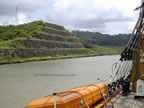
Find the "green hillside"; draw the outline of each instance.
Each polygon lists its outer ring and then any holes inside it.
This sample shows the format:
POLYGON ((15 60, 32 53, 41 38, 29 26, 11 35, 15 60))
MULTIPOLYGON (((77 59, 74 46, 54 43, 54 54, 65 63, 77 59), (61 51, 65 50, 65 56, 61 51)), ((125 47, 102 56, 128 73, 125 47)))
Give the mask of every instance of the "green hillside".
POLYGON ((58 25, 48 23, 41 21, 36 21, 30 23, 16 26, 12 25, 6 26, 0 26, 0 62, 11 62, 31 60, 46 59, 51 59, 69 57, 75 55, 79 56, 88 53, 88 50, 84 48, 83 44, 80 41, 77 37, 75 37, 68 31, 63 27, 58 25))
POLYGON ((85 37, 79 36, 76 34, 78 37, 75 36, 70 32, 63 27, 55 24, 51 24, 46 22, 40 21, 37 21, 25 24, 16 26, 12 25, 4 26, 0 26, 0 64, 11 63, 15 63, 31 61, 40 60, 54 59, 65 58, 81 57, 88 56, 102 55, 113 54, 120 54, 121 50, 119 49, 111 48, 103 46, 100 46, 92 43, 88 40, 86 35, 82 35, 85 37))
POLYGON ((124 47, 127 43, 131 35, 132 34, 122 34, 114 35, 104 34, 97 32, 93 33, 95 32, 91 32, 85 31, 87 32, 81 31, 73 31, 72 33, 76 36, 81 39, 81 40, 84 44, 86 47, 92 47, 89 45, 98 45, 102 46, 117 47, 124 47))

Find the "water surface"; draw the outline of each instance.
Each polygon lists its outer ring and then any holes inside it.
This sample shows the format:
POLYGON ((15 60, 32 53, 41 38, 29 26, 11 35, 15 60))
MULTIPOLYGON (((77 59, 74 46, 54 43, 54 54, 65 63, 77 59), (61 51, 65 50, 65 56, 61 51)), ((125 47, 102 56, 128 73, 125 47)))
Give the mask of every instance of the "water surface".
POLYGON ((97 78, 103 79, 107 79, 110 76, 111 72, 111 68, 112 64, 118 61, 119 57, 118 55, 114 55, 110 56, 100 56, 92 57, 78 58, 70 59, 54 60, 35 62, 24 63, 20 64, 0 65, 0 108, 22 108, 31 101, 38 98, 48 95, 52 94, 54 92, 58 92, 62 91, 78 86, 82 85, 103 82, 101 83, 105 83, 107 82, 98 81, 97 78))

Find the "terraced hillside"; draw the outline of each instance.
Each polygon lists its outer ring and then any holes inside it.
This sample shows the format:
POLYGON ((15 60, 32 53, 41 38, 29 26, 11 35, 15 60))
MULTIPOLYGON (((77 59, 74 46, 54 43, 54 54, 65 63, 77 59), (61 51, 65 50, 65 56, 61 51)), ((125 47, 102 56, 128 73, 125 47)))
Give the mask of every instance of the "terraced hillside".
POLYGON ((48 23, 41 21, 37 21, 26 24, 15 26, 9 25, 11 26, 0 26, 0 62, 10 62, 24 60, 46 59, 49 58, 62 57, 72 55, 77 55, 86 54, 88 51, 84 48, 83 44, 79 41, 79 39, 74 36, 68 31, 64 28, 64 27, 53 24, 48 23))

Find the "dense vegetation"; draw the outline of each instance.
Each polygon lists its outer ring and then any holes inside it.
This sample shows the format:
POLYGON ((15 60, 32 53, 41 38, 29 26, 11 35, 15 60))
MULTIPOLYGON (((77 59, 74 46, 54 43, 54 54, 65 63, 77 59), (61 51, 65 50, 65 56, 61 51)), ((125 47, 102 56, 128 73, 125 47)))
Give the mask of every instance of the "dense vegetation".
MULTIPOLYGON (((114 42, 110 42, 116 40, 111 38, 108 34, 108 36, 103 35, 99 33, 100 35, 95 35, 95 33, 87 32, 82 32, 74 31, 73 34, 77 35, 75 36, 73 35, 63 27, 55 24, 51 24, 46 22, 40 21, 36 21, 34 22, 33 22, 21 25, 16 25, 18 26, 12 25, 4 26, 0 26, 0 64, 3 63, 24 62, 26 61, 41 60, 49 59, 66 58, 80 57, 89 56, 101 55, 112 54, 119 54, 121 51, 121 49, 118 49, 106 47, 103 45, 107 45, 103 40, 106 40, 106 37, 111 39, 108 42, 115 46, 114 42), (102 45, 104 46, 100 46, 98 45, 102 45)), ((124 43, 120 45, 123 45, 127 42, 124 42, 124 43)))
POLYGON ((132 34, 121 34, 115 35, 103 34, 98 32, 94 32, 96 33, 85 31, 87 32, 81 31, 72 31, 73 34, 81 39, 81 41, 84 45, 85 47, 90 48, 94 45, 106 46, 110 46, 111 48, 111 46, 116 47, 122 47, 126 45, 131 35, 132 34))
POLYGON ((22 38, 31 37, 33 33, 34 34, 36 32, 40 31, 41 28, 44 23, 43 21, 36 21, 34 22, 22 25, 14 26, 16 25, 1 26, 0 27, 0 41, 4 41, 11 40, 17 38, 22 38))
POLYGON ((0 26, 0 63, 6 62, 5 63, 9 62, 28 61, 35 60, 48 59, 63 58, 68 57, 72 57, 85 55, 89 52, 88 51, 83 45, 77 37, 75 37, 68 31, 63 27, 55 24, 51 24, 46 22, 40 21, 35 21, 33 22, 21 25, 16 25, 18 26, 12 25, 4 26, 0 26))
POLYGON ((16 25, 0 26, 0 49, 8 49, 23 48, 27 48, 24 44, 25 40, 31 40, 36 41, 37 39, 37 42, 43 41, 49 43, 55 43, 56 45, 52 47, 56 47, 61 45, 61 47, 63 47, 67 44, 80 44, 82 45, 79 40, 75 37, 72 36, 68 31, 64 29, 64 27, 53 24, 47 23, 40 20, 41 21, 36 21, 29 23, 21 25, 15 26, 16 25), (64 36, 65 35, 67 36, 64 36))
POLYGON ((40 32, 42 30, 39 30, 43 27, 41 26, 45 23, 42 21, 36 21, 34 22, 25 24, 16 26, 15 25, 1 26, 0 27, 0 49, 9 49, 18 48, 22 48, 25 46, 22 46, 20 42, 25 39, 28 38, 32 38, 32 35, 36 33, 36 32, 40 32))

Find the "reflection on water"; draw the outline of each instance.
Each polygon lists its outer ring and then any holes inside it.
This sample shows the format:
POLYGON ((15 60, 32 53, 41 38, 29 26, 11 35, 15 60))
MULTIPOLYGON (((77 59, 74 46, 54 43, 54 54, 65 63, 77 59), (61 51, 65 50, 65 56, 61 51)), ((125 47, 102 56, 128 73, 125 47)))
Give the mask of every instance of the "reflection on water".
MULTIPOLYGON (((111 73, 111 67, 113 63, 117 62, 119 56, 115 55, 113 56, 99 56, 95 57, 77 58, 72 59, 54 60, 35 62, 19 64, 5 65, 0 65, 0 108, 22 108, 31 101, 38 98, 51 94, 54 92, 58 92, 62 91, 78 86, 88 84, 96 83, 100 83, 100 79, 99 81, 98 78, 103 79, 108 79, 111 73)), ((102 83, 108 83, 106 82, 101 82, 102 83)))
POLYGON ((69 77, 76 76, 76 74, 35 74, 32 76, 41 77, 69 77))

